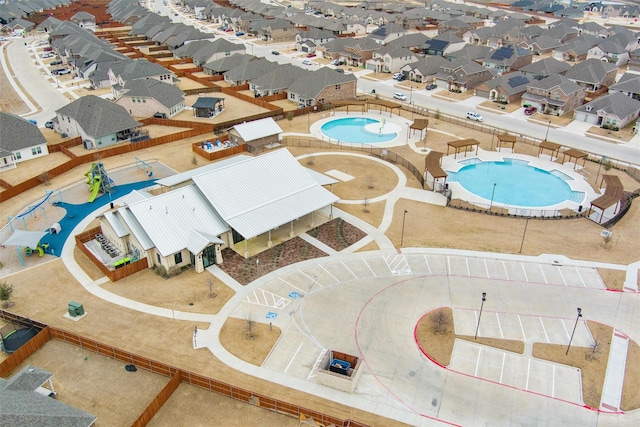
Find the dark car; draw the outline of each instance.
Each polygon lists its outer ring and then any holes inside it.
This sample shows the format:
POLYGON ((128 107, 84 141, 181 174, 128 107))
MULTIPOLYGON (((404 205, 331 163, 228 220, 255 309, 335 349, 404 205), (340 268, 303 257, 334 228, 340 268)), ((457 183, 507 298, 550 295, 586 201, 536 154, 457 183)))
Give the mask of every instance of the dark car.
POLYGON ((428 90, 432 90, 437 88, 438 86, 435 84, 430 84, 426 85, 425 89, 428 90))
POLYGON ((276 55, 280 55, 280 52, 276 50, 274 50, 270 52, 272 53, 270 54, 276 55))
POLYGON ((50 66, 54 66, 63 64, 63 61, 59 60, 55 60, 57 61, 51 61, 53 62, 49 63, 50 66))
POLYGON ((153 117, 156 118, 165 119, 167 118, 165 113, 160 112, 156 112, 153 117))
POLYGON ((316 57, 316 54, 314 53, 310 53, 306 55, 307 58, 311 58, 316 57))
POLYGON ((245 33, 241 31, 239 31, 234 34, 238 37, 244 36, 245 33))
POLYGON ((534 114, 537 110, 537 108, 532 106, 531 106, 524 108, 524 114, 526 115, 530 115, 534 114))

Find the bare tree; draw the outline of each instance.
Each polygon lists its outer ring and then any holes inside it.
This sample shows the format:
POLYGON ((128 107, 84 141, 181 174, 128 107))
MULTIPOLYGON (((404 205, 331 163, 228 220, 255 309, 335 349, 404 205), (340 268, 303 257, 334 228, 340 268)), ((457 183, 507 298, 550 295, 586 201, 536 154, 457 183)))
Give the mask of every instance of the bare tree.
POLYGON ((364 213, 368 213, 370 212, 368 208, 369 199, 367 198, 365 198, 363 203, 364 207, 363 211, 364 213))
POLYGON ((46 186, 50 184, 50 177, 48 172, 46 171, 38 175, 38 180, 41 182, 46 186))
POLYGON ((600 342, 600 337, 596 336, 589 346, 589 353, 585 354, 585 359, 589 361, 594 361, 598 359, 600 355, 601 351, 599 344, 600 342))
POLYGON ((438 310, 438 312, 433 316, 432 321, 433 332, 436 334, 442 334, 446 333, 449 320, 449 316, 447 314, 444 310, 438 310))
POLYGON ((192 157, 191 161, 192 165, 197 165, 198 163, 198 161, 196 155, 194 155, 196 154, 192 155, 192 157))
POLYGON ((375 176, 371 175, 368 175, 366 178, 367 188, 370 189, 374 189, 375 187, 375 176))
POLYGON ((316 158, 315 157, 313 154, 309 154, 311 155, 307 156, 307 164, 310 165, 314 165, 315 163, 316 158))
POLYGON ((214 280, 210 278, 209 280, 208 278, 208 287, 209 291, 208 296, 210 298, 216 298, 218 295, 220 287, 219 288, 219 284, 214 292, 214 280))
POLYGON ((245 316, 245 335, 247 339, 251 340, 255 339, 256 335, 255 330, 256 322, 253 320, 251 312, 245 316))
POLYGON ((605 249, 609 247, 610 249, 613 238, 613 233, 611 232, 607 233, 605 233, 601 234, 601 235, 603 239, 603 244, 602 244, 605 249))

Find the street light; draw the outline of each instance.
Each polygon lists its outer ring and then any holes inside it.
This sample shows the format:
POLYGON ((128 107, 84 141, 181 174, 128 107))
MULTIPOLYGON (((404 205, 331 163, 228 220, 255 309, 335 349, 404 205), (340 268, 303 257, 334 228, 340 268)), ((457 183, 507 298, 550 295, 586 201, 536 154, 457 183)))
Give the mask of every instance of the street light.
POLYGON ((405 226, 405 222, 407 211, 408 210, 404 210, 402 226, 401 238, 401 242, 400 247, 404 246, 403 245, 404 234, 405 226))
POLYGON ((546 132, 544 141, 547 141, 548 136, 551 123, 551 120, 548 121, 548 126, 546 132))
POLYGON ((570 339, 565 355, 568 355, 569 350, 572 342, 577 325, 577 324, 579 320, 582 316, 581 312, 581 308, 577 308, 577 315, 573 330, 571 335, 570 339))
POLYGON ((474 339, 477 339, 477 335, 478 335, 480 321, 483 309, 484 302, 486 301, 486 292, 483 292, 482 295, 481 305, 480 312, 478 317, 477 326, 475 334, 474 339))
POLYGON ((495 183, 494 182, 493 187, 491 198, 489 209, 490 212, 491 210, 493 201, 495 193, 495 191, 497 183, 495 183))

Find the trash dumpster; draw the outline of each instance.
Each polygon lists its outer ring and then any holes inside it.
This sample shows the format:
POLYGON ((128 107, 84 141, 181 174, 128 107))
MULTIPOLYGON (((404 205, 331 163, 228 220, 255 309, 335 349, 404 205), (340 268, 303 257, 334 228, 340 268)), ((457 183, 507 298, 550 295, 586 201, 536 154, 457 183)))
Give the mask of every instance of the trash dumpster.
POLYGON ((84 315, 84 309, 82 304, 77 302, 72 301, 68 303, 68 311, 69 315, 73 317, 80 316, 84 315))

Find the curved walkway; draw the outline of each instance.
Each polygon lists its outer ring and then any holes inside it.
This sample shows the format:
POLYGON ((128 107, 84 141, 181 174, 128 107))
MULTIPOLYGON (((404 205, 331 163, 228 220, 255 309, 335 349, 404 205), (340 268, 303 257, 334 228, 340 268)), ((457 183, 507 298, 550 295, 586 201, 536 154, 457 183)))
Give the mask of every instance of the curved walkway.
MULTIPOLYGON (((515 360, 515 386, 498 386, 490 374, 479 374, 478 367, 493 365, 505 353, 469 343, 455 344, 451 370, 438 367, 416 352, 416 345, 406 337, 419 313, 445 305, 454 307, 457 333, 469 334, 477 306, 476 298, 467 298, 465 294, 477 296, 488 280, 513 283, 509 293, 494 283, 491 289, 492 300, 511 306, 521 299, 523 290, 517 283, 526 279, 528 292, 536 287, 552 293, 562 283, 585 298, 582 309, 595 315, 604 298, 611 299, 610 310, 600 321, 611 324, 640 343, 640 335, 631 321, 620 322, 616 317, 629 318, 638 294, 605 292, 595 268, 627 270, 629 286, 637 288, 636 282, 638 263, 631 266, 578 261, 555 255, 533 257, 466 251, 422 248, 396 249, 384 233, 392 223, 395 203, 406 195, 418 196, 432 192, 412 192, 406 186, 406 177, 395 165, 360 154, 346 153, 317 153, 316 155, 339 155, 356 156, 382 162, 395 171, 399 181, 394 190, 376 199, 387 202, 380 227, 375 227, 334 207, 334 213, 366 232, 367 237, 343 251, 321 260, 315 259, 292 265, 266 275, 243 287, 215 266, 206 269, 236 291, 234 297, 215 315, 177 311, 153 306, 119 296, 100 288, 106 277, 93 282, 78 266, 73 256, 74 241, 69 238, 62 251, 63 262, 76 279, 93 295, 131 309, 168 318, 209 323, 211 327, 197 330, 197 348, 206 348, 229 366, 265 380, 284 384, 325 398, 416 425, 427 425, 437 420, 464 424, 506 418, 506 423, 521 422, 525 419, 579 419, 585 424, 593 423, 598 415, 579 406, 581 390, 565 385, 563 391, 545 393, 521 384, 525 366, 515 360), (282 329, 283 334, 262 367, 243 362, 225 349, 219 341, 219 332, 227 317, 242 317, 254 309, 282 329), (367 369, 355 393, 348 394, 314 383, 315 367, 321 355, 331 347, 363 357, 367 369), (249 296, 263 290, 287 299, 286 309, 248 304, 249 296), (499 405, 503 400, 524 407, 547 405, 547 412, 500 414, 499 405), (479 385, 494 395, 503 396, 494 404, 489 404, 475 392, 478 379, 486 379, 479 385), (459 406, 461 401, 474 402, 483 409, 469 415, 459 406), (465 280, 477 291, 460 293, 455 281, 465 280), (371 241, 375 241, 380 251, 353 253, 371 241), (558 260, 567 271, 557 276, 558 260), (585 286, 571 286, 571 278, 585 286), (326 315, 327 306, 332 306, 331 316, 326 315), (422 289, 424 283, 429 283, 428 292, 422 289)), ((542 300, 546 308, 529 305, 514 312, 488 309, 480 335, 504 337, 505 327, 499 320, 517 316, 556 315, 563 308, 547 302, 558 297, 541 298, 538 293, 529 300, 542 300)), ((621 391, 621 370, 608 370, 603 411, 613 408, 608 402, 618 402, 621 391)), ((545 330, 545 335, 562 343, 565 321, 545 330)), ((93 217, 107 209, 106 205, 92 213, 78 225, 72 235, 84 230, 93 217)), ((588 334, 579 329, 576 339, 578 344, 588 345, 588 334)), ((547 379, 542 382, 556 389, 555 379, 547 379)), ((626 359, 625 355, 615 354, 610 359, 626 359)), ((553 373, 565 371, 559 366, 553 368, 553 373)), ((626 414, 626 419, 640 415, 626 414)))

